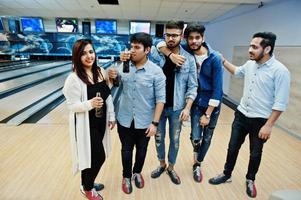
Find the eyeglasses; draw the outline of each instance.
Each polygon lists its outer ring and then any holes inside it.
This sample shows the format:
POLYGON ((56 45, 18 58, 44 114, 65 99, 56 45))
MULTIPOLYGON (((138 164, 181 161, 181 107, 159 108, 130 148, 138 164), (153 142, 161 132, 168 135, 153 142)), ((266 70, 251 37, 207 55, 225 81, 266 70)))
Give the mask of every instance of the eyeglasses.
POLYGON ((182 35, 180 34, 173 34, 165 33, 164 36, 166 38, 170 38, 170 37, 174 39, 182 35))

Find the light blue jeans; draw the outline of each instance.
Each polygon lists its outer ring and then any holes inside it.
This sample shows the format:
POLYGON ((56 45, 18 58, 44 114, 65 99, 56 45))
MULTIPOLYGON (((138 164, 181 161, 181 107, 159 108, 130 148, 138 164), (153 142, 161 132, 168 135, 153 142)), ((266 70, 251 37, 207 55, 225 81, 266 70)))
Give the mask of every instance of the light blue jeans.
POLYGON ((181 128, 182 123, 179 119, 180 114, 182 110, 179 110, 173 111, 172 107, 167 107, 169 108, 164 108, 163 112, 162 112, 158 127, 158 129, 156 134, 155 139, 157 154, 159 161, 165 160, 165 145, 166 125, 167 118, 169 122, 169 135, 170 141, 168 153, 168 163, 174 165, 176 162, 176 160, 179 148, 179 144, 181 128))

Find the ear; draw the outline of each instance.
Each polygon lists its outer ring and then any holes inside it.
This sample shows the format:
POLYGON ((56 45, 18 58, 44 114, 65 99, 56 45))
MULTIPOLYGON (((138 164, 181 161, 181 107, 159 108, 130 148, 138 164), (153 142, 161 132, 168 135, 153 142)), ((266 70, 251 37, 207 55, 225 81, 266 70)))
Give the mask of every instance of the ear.
POLYGON ((203 35, 202 39, 202 43, 206 42, 205 41, 205 35, 203 35))
POLYGON ((152 48, 148 47, 146 48, 145 49, 145 53, 148 54, 149 54, 151 49, 152 48))
POLYGON ((264 50, 265 55, 266 54, 270 54, 269 53, 271 50, 271 46, 267 46, 264 50))

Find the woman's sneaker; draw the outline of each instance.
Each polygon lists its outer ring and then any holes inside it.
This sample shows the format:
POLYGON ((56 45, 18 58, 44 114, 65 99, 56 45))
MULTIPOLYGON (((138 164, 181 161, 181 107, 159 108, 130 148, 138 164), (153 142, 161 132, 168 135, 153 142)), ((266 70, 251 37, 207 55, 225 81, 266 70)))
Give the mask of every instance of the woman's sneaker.
POLYGON ((124 193, 129 194, 132 192, 132 186, 131 179, 129 178, 123 178, 122 183, 122 189, 124 193))
POLYGON ((140 174, 142 173, 134 173, 132 178, 134 181, 137 188, 143 188, 144 186, 144 179, 142 175, 140 174))
MULTIPOLYGON (((104 189, 104 185, 100 183, 94 183, 94 184, 93 188, 97 191, 100 191, 104 189)), ((80 189, 81 192, 84 196, 85 194, 84 189, 82 185, 81 184, 80 189)))
POLYGON ((88 191, 84 191, 84 195, 87 199, 92 200, 103 200, 103 198, 99 193, 98 194, 94 188, 92 190, 88 191))

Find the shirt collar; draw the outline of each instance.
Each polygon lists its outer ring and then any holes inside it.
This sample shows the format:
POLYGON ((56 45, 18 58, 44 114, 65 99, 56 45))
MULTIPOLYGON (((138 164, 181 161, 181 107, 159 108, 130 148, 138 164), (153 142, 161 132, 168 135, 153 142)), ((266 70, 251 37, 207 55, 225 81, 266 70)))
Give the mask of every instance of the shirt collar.
POLYGON ((269 67, 273 64, 275 60, 275 56, 273 55, 272 54, 271 58, 264 63, 262 64, 257 64, 261 67, 265 67, 263 66, 269 67))
POLYGON ((141 68, 137 69, 135 65, 131 62, 131 66, 135 68, 137 70, 135 71, 144 70, 146 71, 149 70, 149 60, 148 58, 146 62, 141 68))

